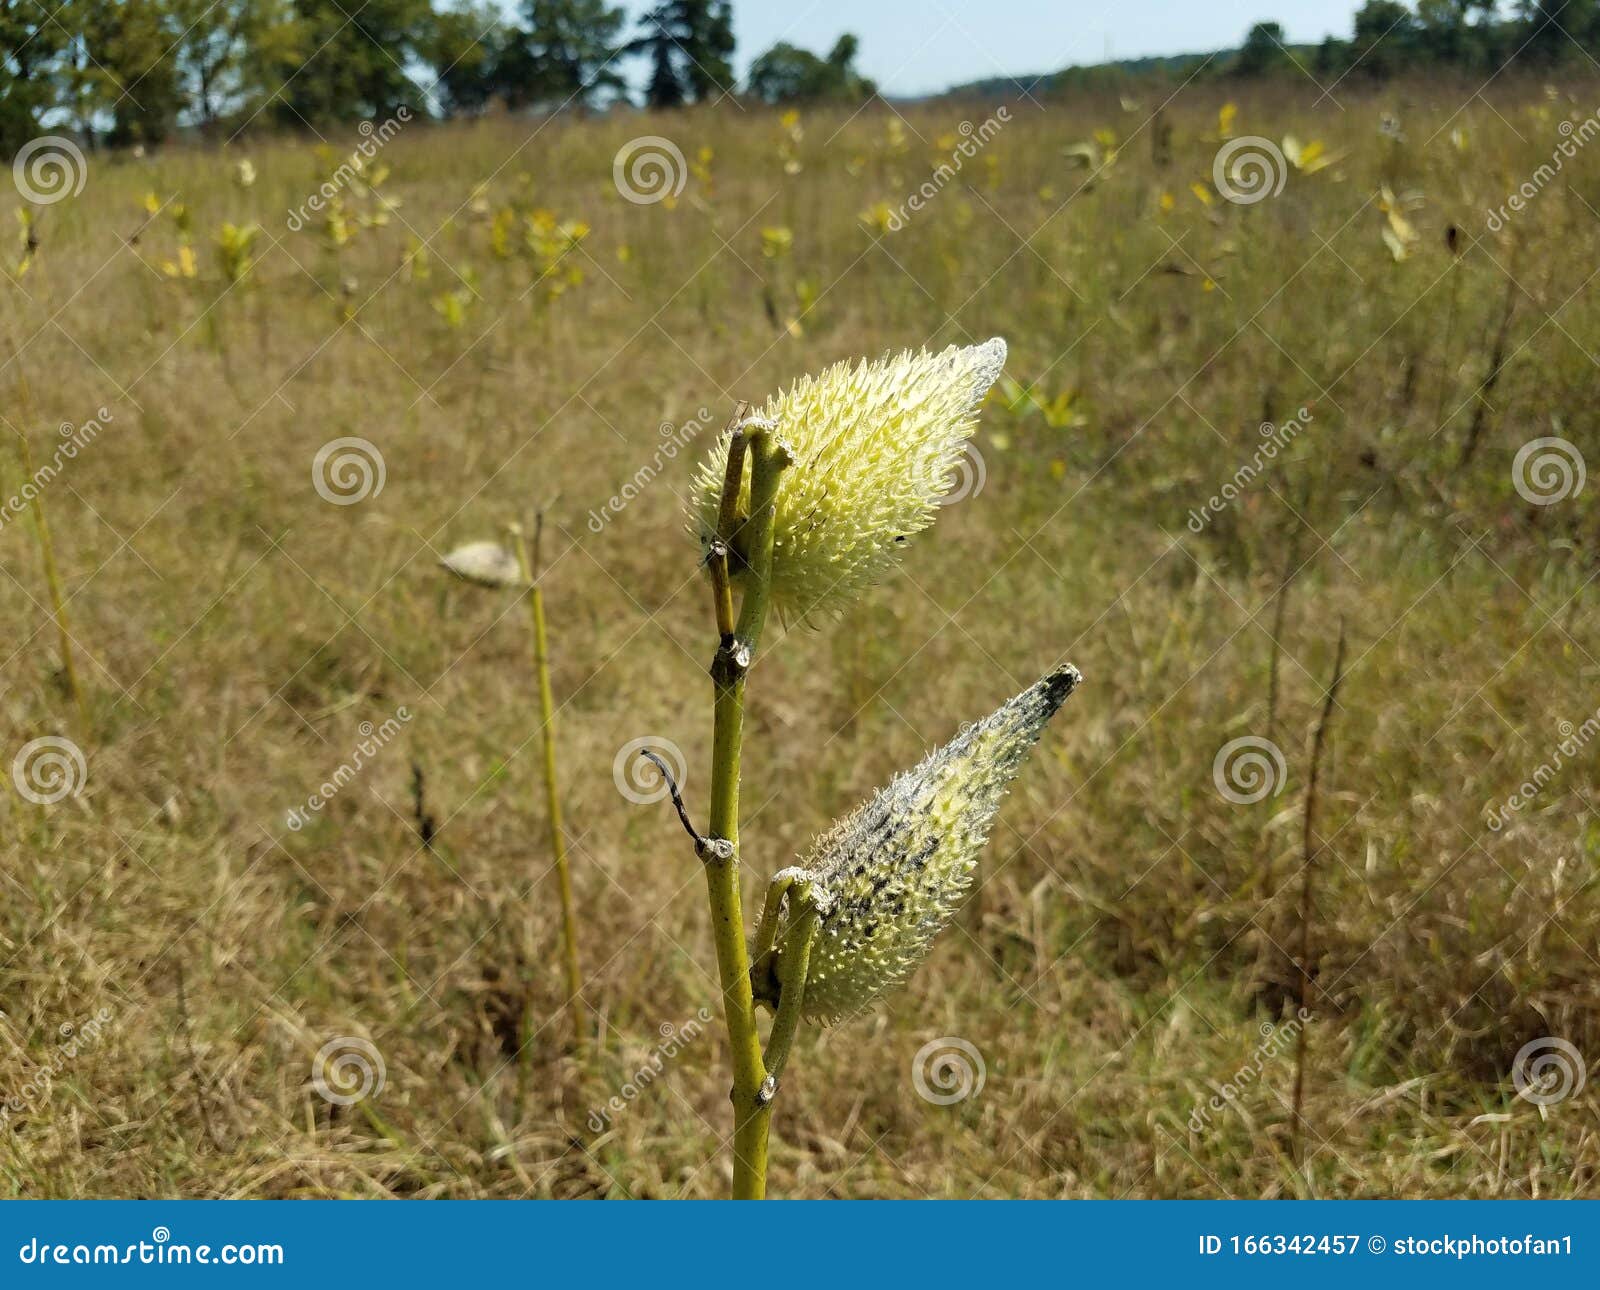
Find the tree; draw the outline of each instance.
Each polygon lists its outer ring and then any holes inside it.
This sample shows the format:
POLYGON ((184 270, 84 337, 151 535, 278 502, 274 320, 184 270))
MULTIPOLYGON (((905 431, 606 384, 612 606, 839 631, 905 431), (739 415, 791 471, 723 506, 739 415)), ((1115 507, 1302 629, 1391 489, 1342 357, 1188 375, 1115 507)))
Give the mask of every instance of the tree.
POLYGON ((153 144, 167 137, 177 124, 184 100, 173 60, 167 57, 171 46, 161 0, 79 0, 73 5, 63 55, 57 70, 60 94, 54 105, 70 110, 82 135, 91 141, 100 136, 113 145, 153 144))
POLYGON ((497 94, 499 70, 512 36, 506 31, 498 11, 485 3, 469 3, 461 8, 434 11, 421 44, 421 55, 435 72, 433 91, 447 115, 481 113, 497 94))
POLYGON ((674 62, 673 55, 674 46, 669 39, 651 40, 646 46, 652 61, 652 73, 646 88, 646 103, 652 107, 670 109, 679 107, 684 103, 686 92, 674 62))
POLYGON ((1312 62, 1313 71, 1320 75, 1335 75, 1348 68, 1350 62, 1349 43, 1329 34, 1318 46, 1312 62))
POLYGON ((301 58, 300 32, 287 0, 165 0, 166 24, 172 38, 171 53, 189 116, 204 129, 238 113, 248 117, 292 75, 301 58))
POLYGON ((732 91, 735 81, 730 60, 735 48, 730 0, 662 0, 641 17, 643 33, 627 46, 627 52, 648 54, 653 68, 645 96, 652 107, 676 107, 687 101, 706 102, 732 91))
POLYGON ((1238 75, 1257 76, 1289 65, 1290 60, 1285 48, 1285 33, 1280 23, 1272 21, 1256 22, 1249 30, 1243 45, 1234 61, 1232 70, 1238 75))
POLYGON ((1418 42, 1430 60, 1446 64, 1457 64, 1465 62, 1467 28, 1466 21, 1466 4, 1461 0, 1417 0, 1418 42))
POLYGON ((691 97, 696 102, 705 102, 732 91, 735 81, 731 60, 735 47, 730 0, 677 0, 669 7, 677 12, 681 32, 680 45, 687 59, 684 71, 691 97))
POLYGON ((768 103, 779 103, 803 100, 816 82, 818 70, 823 62, 813 54, 781 40, 754 60, 748 73, 747 86, 750 93, 768 103))
POLYGON ((1372 77, 1387 77, 1399 70, 1418 52, 1418 26, 1416 18, 1399 0, 1369 0, 1355 15, 1351 49, 1354 63, 1372 77))
POLYGON ((1439 64, 1474 69, 1486 69, 1495 65, 1502 45, 1502 29, 1511 24, 1501 24, 1496 18, 1496 0, 1418 0, 1416 7, 1415 39, 1418 48, 1425 57, 1439 64))
POLYGON ((0 155, 8 158, 39 133, 40 114, 56 103, 54 77, 65 46, 65 32, 35 0, 0 0, 0 155))
POLYGON ((1578 52, 1578 46, 1591 43, 1597 27, 1595 0, 1520 0, 1519 12, 1526 29, 1524 52, 1538 61, 1553 62, 1578 52))
POLYGON ((581 106, 592 106, 599 96, 622 94, 627 86, 613 65, 623 49, 619 39, 626 16, 624 8, 608 6, 604 0, 526 0, 523 10, 524 27, 513 32, 507 42, 496 76, 500 91, 511 106, 576 103, 581 106))
POLYGON ((423 59, 430 26, 429 0, 369 0, 357 5, 348 0, 293 0, 294 16, 302 30, 306 61, 275 93, 276 118, 291 129, 357 117, 376 118, 392 116, 401 105, 420 111, 421 92, 405 71, 408 62, 423 59))
POLYGON ((874 84, 857 73, 853 63, 859 44, 855 36, 847 33, 841 36, 826 59, 820 59, 811 53, 780 41, 752 63, 747 82, 751 93, 770 104, 823 100, 860 101, 876 93, 874 84))

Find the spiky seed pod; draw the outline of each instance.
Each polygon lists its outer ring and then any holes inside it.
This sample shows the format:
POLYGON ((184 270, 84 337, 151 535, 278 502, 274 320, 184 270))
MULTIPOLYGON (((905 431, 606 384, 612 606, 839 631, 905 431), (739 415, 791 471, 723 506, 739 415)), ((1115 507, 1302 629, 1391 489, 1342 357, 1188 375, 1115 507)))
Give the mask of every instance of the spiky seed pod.
POLYGON ((934 752, 912 771, 902 774, 818 839, 802 867, 810 873, 826 910, 818 923, 803 999, 803 1016, 828 1024, 855 1015, 905 979, 925 957, 935 936, 950 920, 971 883, 973 871, 1002 798, 1047 723, 1082 678, 1070 664, 1052 672, 934 752))
POLYGON ((453 550, 439 561, 440 566, 457 577, 477 585, 495 588, 515 587, 524 585, 517 556, 497 542, 484 540, 468 543, 453 550))
MULTIPOLYGON (((982 399, 1003 368, 1007 345, 996 337, 978 346, 950 347, 937 354, 908 351, 871 362, 841 362, 769 399, 760 415, 773 424, 795 460, 781 475, 776 500, 771 588, 775 602, 799 618, 840 605, 885 574, 906 540, 934 522, 935 504, 952 482, 982 399)), ((690 503, 691 529, 706 550, 715 535, 729 436, 723 436, 696 476, 690 503)), ((748 512, 748 481, 739 508, 748 512)))

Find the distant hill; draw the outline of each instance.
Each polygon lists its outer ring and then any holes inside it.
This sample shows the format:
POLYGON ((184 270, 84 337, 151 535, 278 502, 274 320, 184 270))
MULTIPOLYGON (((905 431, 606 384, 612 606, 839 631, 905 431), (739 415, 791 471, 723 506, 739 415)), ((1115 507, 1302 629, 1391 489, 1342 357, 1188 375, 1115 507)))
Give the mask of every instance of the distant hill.
MULTIPOLYGON (((1026 92, 1036 95, 1075 86, 1091 87, 1109 82, 1158 74, 1167 78, 1188 76, 1204 67, 1206 75, 1213 75, 1229 67, 1240 52, 1238 48, 1228 48, 1206 53, 1191 53, 1110 60, 1102 63, 1072 66, 1036 76, 991 77, 955 85, 933 97, 966 97, 993 98, 1016 97, 1026 92)), ((1284 50, 1309 66, 1316 53, 1316 46, 1288 45, 1284 50)))
POLYGON ((1196 53, 1112 60, 1104 63, 1072 66, 1036 76, 990 77, 953 86, 943 93, 950 96, 996 97, 1020 94, 1026 90, 1034 93, 1075 83, 1097 81, 1112 73, 1139 75, 1157 72, 1186 74, 1210 59, 1217 65, 1223 65, 1238 52, 1231 49, 1210 54, 1196 53))

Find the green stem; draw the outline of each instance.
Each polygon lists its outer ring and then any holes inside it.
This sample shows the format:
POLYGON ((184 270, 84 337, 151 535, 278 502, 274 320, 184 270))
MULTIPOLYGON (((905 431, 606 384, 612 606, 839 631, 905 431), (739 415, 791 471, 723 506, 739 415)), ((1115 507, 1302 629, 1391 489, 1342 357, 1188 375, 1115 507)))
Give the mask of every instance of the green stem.
MULTIPOLYGON (((775 500, 779 477, 788 460, 787 452, 760 430, 750 437, 751 505, 744 533, 747 567, 745 590, 735 631, 722 639, 711 669, 714 686, 714 722, 709 839, 728 843, 726 849, 708 851, 704 858, 711 918, 733 1064, 735 1129, 734 1198, 755 1200, 765 1197, 770 1115, 765 1088, 767 1077, 756 1020, 741 900, 738 843, 739 796, 745 683, 769 607, 775 500)), ((720 607, 724 589, 713 565, 713 592, 720 607)), ((718 534, 730 546, 733 533, 718 534)))
MULTIPOLYGON (((791 914, 779 953, 778 976, 780 986, 779 1001, 764 1058, 769 1077, 775 1081, 782 1073, 801 1018, 805 985, 809 969, 809 961, 822 911, 818 904, 811 880, 797 878, 791 883, 789 894, 791 914)), ((770 1118, 772 1106, 770 1098, 764 1112, 770 1118)))
MULTIPOLYGON (((66 606, 43 502, 42 489, 35 489, 31 505, 58 635, 64 679, 76 709, 81 731, 85 737, 90 733, 88 711, 76 671, 66 606)), ((20 353, 8 329, 7 342, 11 360, 17 371, 17 386, 24 416, 24 425, 16 431, 25 483, 34 479, 34 467, 26 428, 38 419, 30 387, 23 370, 20 353)))
POLYGON ((509 529, 523 580, 531 586, 528 600, 532 622, 534 659, 540 701, 543 769, 550 844, 558 881, 567 983, 567 1004, 574 1035, 575 1050, 581 1054, 586 1037, 579 1004, 581 985, 573 892, 565 844, 557 780, 554 702, 549 670, 547 634, 542 592, 521 526, 513 523, 509 529))
MULTIPOLYGON (((35 489, 31 503, 57 633, 65 682, 77 712, 80 729, 87 735, 89 724, 87 708, 77 675, 64 595, 43 502, 42 489, 35 489)), ((33 480, 34 468, 26 431, 19 428, 17 432, 24 480, 33 480)), ((25 406, 31 407, 31 399, 26 399, 25 406)))
POLYGON ((782 921, 780 917, 785 897, 791 888, 808 876, 807 871, 797 867, 791 867, 780 871, 773 876, 768 888, 762 913, 754 940, 753 958, 758 966, 761 960, 772 952, 777 939, 782 921))

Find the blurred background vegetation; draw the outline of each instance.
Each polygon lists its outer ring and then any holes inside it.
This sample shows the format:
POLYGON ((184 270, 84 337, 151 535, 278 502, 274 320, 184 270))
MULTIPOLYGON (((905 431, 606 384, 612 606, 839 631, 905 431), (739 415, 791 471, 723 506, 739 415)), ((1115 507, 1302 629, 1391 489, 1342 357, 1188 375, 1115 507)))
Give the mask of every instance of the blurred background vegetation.
MULTIPOLYGON (((471 0, 450 4, 405 0, 73 0, 52 7, 29 0, 0 0, 0 153, 9 156, 43 129, 68 127, 93 145, 153 145, 182 134, 233 138, 241 129, 315 131, 339 122, 392 116, 401 107, 442 117, 469 117, 496 110, 537 113, 638 102, 654 109, 713 102, 736 92, 767 103, 859 103, 876 89, 855 67, 859 43, 846 32, 826 51, 812 52, 781 40, 752 59, 742 85, 735 74, 731 0, 664 0, 630 15, 604 0, 471 0)), ((1368 0, 1355 14, 1349 36, 1294 46, 1276 21, 1254 23, 1237 48, 1117 61, 952 86, 952 93, 1004 94, 1025 83, 1035 96, 1073 87, 1125 87, 1132 80, 1256 79, 1308 71, 1327 81, 1358 71, 1368 82, 1431 69, 1480 75, 1582 64, 1600 50, 1600 0, 1420 0, 1414 9, 1396 0, 1368 0)))

